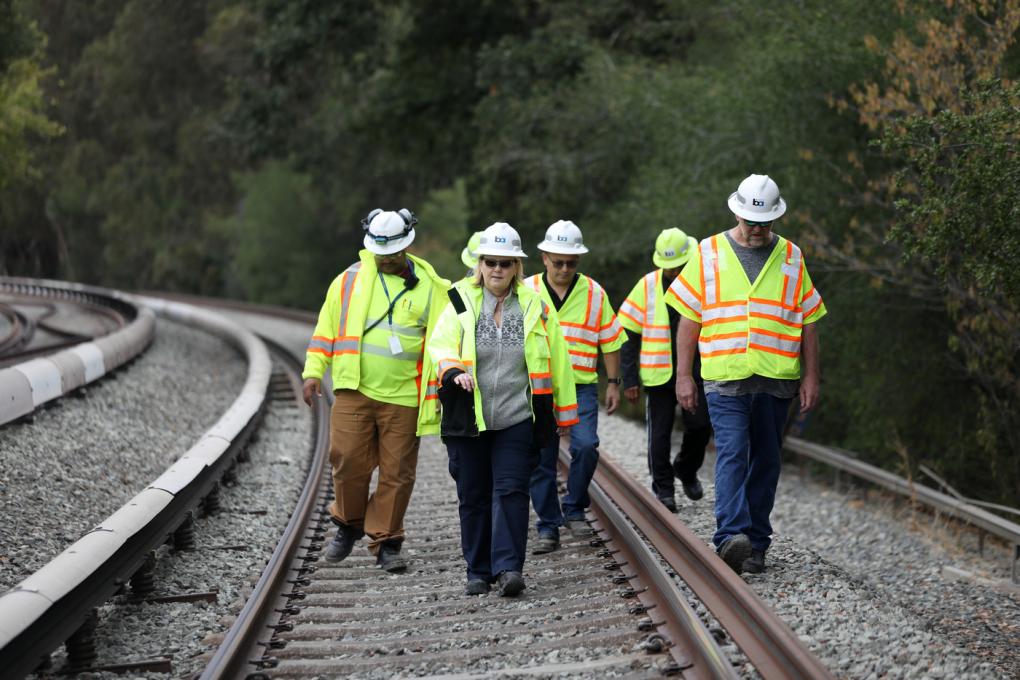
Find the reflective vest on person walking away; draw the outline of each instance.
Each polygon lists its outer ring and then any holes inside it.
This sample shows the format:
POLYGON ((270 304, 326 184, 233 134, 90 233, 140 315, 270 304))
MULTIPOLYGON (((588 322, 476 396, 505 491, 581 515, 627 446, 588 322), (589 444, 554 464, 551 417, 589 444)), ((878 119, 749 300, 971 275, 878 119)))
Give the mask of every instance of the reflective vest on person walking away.
MULTIPOLYGON (((578 279, 560 308, 556 313, 567 345, 576 384, 592 384, 597 382, 597 359, 600 348, 603 353, 618 351, 625 340, 622 327, 617 319, 607 295, 599 283, 580 273, 578 279)), ((552 299, 540 273, 525 279, 525 285, 539 293, 546 304, 554 308, 552 299)))
POLYGON ((439 410, 435 369, 424 347, 448 298, 449 281, 439 276, 426 261, 408 253, 418 284, 406 290, 401 277, 387 277, 391 285, 385 285, 376 267, 374 255, 369 250, 360 250, 358 262, 352 265, 332 282, 319 315, 315 330, 307 350, 303 378, 322 378, 329 366, 333 389, 356 389, 374 400, 418 407, 418 435, 437 434, 439 427, 439 410), (399 296, 391 314, 385 314, 390 301, 399 296), (366 335, 365 328, 380 320, 366 335), (374 379, 362 379, 370 374, 374 379))
POLYGON ((724 381, 744 379, 754 374, 777 379, 798 379, 800 375, 801 334, 803 326, 818 320, 827 313, 821 297, 812 284, 800 250, 795 244, 777 235, 778 241, 756 280, 750 283, 724 232, 701 241, 699 249, 667 291, 666 301, 682 315, 700 324, 699 349, 702 362, 702 375, 705 380, 724 381))
MULTIPOLYGON (((568 427, 579 422, 575 385, 566 344, 554 310, 547 306, 538 294, 520 283, 515 290, 524 318, 524 352, 532 393, 536 395, 551 394, 557 424, 561 427, 568 427)), ((454 284, 465 303, 465 310, 459 314, 453 304, 446 305, 428 342, 426 348, 437 368, 440 382, 447 371, 456 368, 473 375, 476 362, 475 331, 477 319, 483 303, 483 290, 481 286, 462 281, 454 284)), ((480 389, 476 380, 474 391, 475 420, 479 432, 486 430, 480 389)))
POLYGON ((671 344, 672 336, 662 285, 662 270, 658 269, 643 276, 634 287, 620 307, 619 318, 623 327, 632 332, 641 334, 641 342, 639 354, 639 375, 642 385, 647 387, 661 385, 668 382, 673 373, 671 344))

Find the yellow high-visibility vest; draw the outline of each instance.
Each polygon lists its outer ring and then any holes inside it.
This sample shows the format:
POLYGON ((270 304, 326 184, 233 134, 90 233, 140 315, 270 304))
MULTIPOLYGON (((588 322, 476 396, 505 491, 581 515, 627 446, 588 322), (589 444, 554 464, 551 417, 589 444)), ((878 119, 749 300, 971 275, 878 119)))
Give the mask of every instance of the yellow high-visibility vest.
MULTIPOLYGON (((359 252, 359 260, 334 280, 330 286, 307 350, 303 378, 322 378, 329 367, 333 389, 357 389, 375 400, 419 407, 418 435, 437 434, 439 430, 439 410, 435 369, 424 348, 442 309, 449 302, 445 295, 451 283, 438 275, 424 259, 408 254, 420 283, 402 296, 394 308, 393 331, 397 334, 402 347, 400 355, 392 355, 386 335, 391 331, 388 317, 371 331, 367 343, 362 337, 371 308, 380 317, 389 305, 380 282, 373 254, 366 249, 359 252), (413 330, 423 316, 425 320, 425 332, 419 336, 413 330)), ((401 291, 390 289, 391 298, 401 291)))
MULTIPOLYGON (((597 360, 599 349, 604 353, 620 350, 624 340, 622 327, 603 288, 594 280, 580 273, 576 283, 561 307, 556 312, 567 345, 576 384, 591 384, 597 382, 597 360)), ((540 273, 526 279, 524 284, 540 294, 547 306, 554 307, 552 299, 540 273)))
POLYGON ((672 333, 669 324, 669 314, 665 304, 662 286, 662 270, 658 269, 643 276, 634 287, 620 307, 619 318, 623 327, 632 332, 642 334, 639 355, 639 375, 642 385, 647 387, 661 385, 668 382, 673 373, 671 341, 672 333))
MULTIPOLYGON (((555 312, 543 302, 540 296, 521 283, 515 290, 524 318, 524 354, 533 395, 551 394, 557 423, 561 427, 568 427, 579 422, 575 385, 565 342, 555 312)), ((458 314, 453 304, 448 304, 442 313, 425 347, 437 369, 440 381, 446 372, 455 368, 473 375, 476 362, 475 328, 483 299, 483 288, 473 283, 457 282, 455 286, 465 303, 465 311, 458 314)), ((481 392, 477 380, 473 389, 476 423, 479 433, 487 429, 484 419, 481 392)))
POLYGON ((801 251, 794 243, 780 237, 755 282, 750 282, 724 232, 701 241, 699 249, 667 291, 666 302, 684 316, 700 324, 699 348, 702 364, 702 376, 705 380, 722 381, 739 380, 755 374, 776 379, 798 379, 800 375, 801 334, 803 326, 814 322, 826 314, 826 309, 808 274, 801 251))

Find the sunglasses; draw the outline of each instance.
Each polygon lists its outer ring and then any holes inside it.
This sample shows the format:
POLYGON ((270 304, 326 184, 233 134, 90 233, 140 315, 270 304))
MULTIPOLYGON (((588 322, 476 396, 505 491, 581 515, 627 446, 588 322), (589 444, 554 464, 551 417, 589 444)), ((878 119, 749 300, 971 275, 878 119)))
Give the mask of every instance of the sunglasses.
POLYGON ((562 268, 569 269, 576 269, 578 265, 579 261, 577 260, 556 260, 550 259, 549 261, 552 267, 558 269, 562 268))
POLYGON ((486 267, 493 269, 499 268, 500 269, 511 269, 514 265, 514 260, 495 260, 486 258, 482 260, 486 267))
POLYGON ((757 227, 760 228, 767 229, 771 228, 773 221, 761 222, 751 221, 745 219, 744 222, 749 228, 753 228, 757 227))

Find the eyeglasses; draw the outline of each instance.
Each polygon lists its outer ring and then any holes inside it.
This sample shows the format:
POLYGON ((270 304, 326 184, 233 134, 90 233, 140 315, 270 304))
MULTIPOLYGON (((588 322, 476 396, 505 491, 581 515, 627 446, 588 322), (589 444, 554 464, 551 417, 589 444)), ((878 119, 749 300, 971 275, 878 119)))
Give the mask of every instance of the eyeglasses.
POLYGON ((774 221, 761 222, 751 221, 745 219, 744 222, 749 228, 754 228, 756 227, 766 229, 770 229, 774 221))
POLYGON ((578 265, 579 261, 575 259, 576 260, 559 260, 549 259, 549 262, 552 267, 558 269, 562 268, 569 269, 576 269, 578 265))
POLYGON ((502 269, 511 269, 514 265, 515 260, 494 260, 486 258, 482 260, 486 267, 493 269, 499 268, 502 269))

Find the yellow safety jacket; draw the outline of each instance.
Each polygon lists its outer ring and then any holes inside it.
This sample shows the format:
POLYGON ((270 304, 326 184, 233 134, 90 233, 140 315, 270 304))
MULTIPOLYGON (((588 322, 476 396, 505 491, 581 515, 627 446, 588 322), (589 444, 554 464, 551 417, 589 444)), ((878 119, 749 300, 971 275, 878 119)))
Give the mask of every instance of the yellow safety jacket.
POLYGON ((799 379, 802 326, 818 320, 827 313, 821 297, 812 284, 800 249, 790 241, 777 236, 778 242, 755 281, 750 283, 724 232, 701 241, 700 247, 667 291, 666 301, 682 315, 700 324, 699 349, 702 362, 702 375, 705 380, 722 381, 739 380, 755 374, 776 379, 799 379))
MULTIPOLYGON (((562 428, 579 423, 575 385, 565 342, 555 312, 542 301, 539 295, 520 283, 515 290, 524 316, 524 354, 533 395, 551 394, 557 424, 562 428)), ((456 368, 473 375, 476 360, 475 329, 483 298, 483 288, 472 283, 457 282, 454 286, 465 302, 465 310, 458 314, 453 304, 447 304, 427 344, 426 348, 438 370, 440 382, 447 371, 456 368)), ((476 381, 474 391, 475 420, 479 432, 486 430, 483 413, 481 392, 476 381)))
MULTIPOLYGON (((597 360, 599 348, 604 353, 618 351, 624 342, 623 330, 603 289, 597 282, 581 273, 576 283, 556 313, 566 342, 576 384, 591 384, 597 382, 597 360)), ((554 307, 552 299, 540 273, 526 279, 524 284, 540 294, 543 301, 550 307, 554 307)))
MULTIPOLYGON (((362 336, 373 295, 381 293, 374 256, 369 250, 360 250, 360 261, 352 265, 333 281, 329 288, 307 351, 303 377, 321 379, 330 366, 333 389, 360 389, 362 371, 387 370, 387 358, 381 353, 362 352, 362 336)), ((406 295, 412 295, 425 318, 425 344, 434 329, 440 313, 448 301, 446 295, 451 282, 439 276, 425 260, 408 254, 420 283, 406 295)), ((419 435, 437 434, 439 430, 439 410, 434 366, 423 345, 418 357, 415 382, 419 412, 417 430, 419 435)))
POLYGON ((672 334, 669 324, 669 316, 662 287, 662 270, 658 269, 645 275, 636 284, 620 307, 619 316, 622 326, 632 332, 641 334, 641 340, 639 356, 639 375, 642 385, 647 387, 661 385, 668 382, 673 373, 672 358, 672 334))

